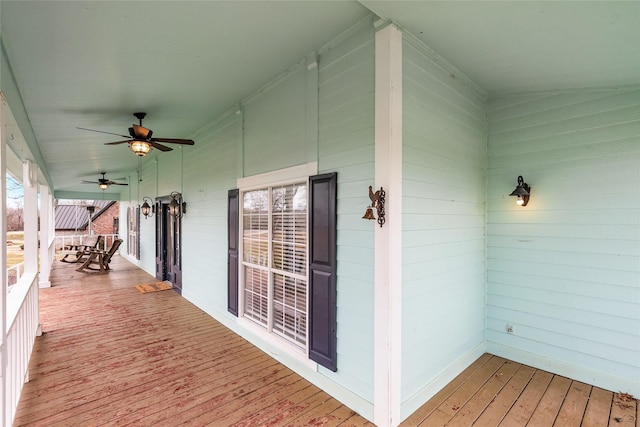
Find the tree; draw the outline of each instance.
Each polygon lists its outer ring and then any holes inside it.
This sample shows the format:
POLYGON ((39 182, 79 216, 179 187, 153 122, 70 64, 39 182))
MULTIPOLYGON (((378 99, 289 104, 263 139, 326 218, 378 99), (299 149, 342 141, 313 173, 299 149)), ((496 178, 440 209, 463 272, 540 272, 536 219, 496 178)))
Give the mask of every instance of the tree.
POLYGON ((6 177, 7 199, 7 207, 6 211, 7 219, 7 231, 22 231, 24 228, 24 217, 23 212, 24 192, 22 184, 16 179, 7 173, 6 177))

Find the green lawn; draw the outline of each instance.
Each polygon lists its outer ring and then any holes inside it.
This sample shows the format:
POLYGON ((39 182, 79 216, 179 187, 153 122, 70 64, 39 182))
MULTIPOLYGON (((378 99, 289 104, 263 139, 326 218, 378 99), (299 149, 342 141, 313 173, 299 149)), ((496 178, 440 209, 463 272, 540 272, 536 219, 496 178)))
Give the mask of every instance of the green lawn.
POLYGON ((17 232, 7 232, 7 257, 6 268, 20 263, 24 261, 24 251, 20 248, 24 240, 24 232, 21 231, 17 232))

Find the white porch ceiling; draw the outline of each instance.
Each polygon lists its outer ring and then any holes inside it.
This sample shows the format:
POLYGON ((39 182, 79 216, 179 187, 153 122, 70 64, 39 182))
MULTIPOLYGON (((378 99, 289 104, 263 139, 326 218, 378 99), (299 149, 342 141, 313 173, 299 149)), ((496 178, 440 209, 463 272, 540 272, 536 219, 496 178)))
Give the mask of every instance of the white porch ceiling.
POLYGON ((640 1, 567 2, 345 1, 1 1, 0 6, 2 40, 42 156, 56 191, 96 191, 89 185, 80 184, 81 179, 96 180, 104 170, 109 178, 124 177, 136 169, 136 157, 124 146, 106 146, 102 143, 123 138, 76 130, 77 126, 125 134, 135 111, 147 111, 146 126, 152 128, 155 136, 186 138, 282 72, 372 12, 412 32, 491 95, 499 93, 640 84, 640 1))

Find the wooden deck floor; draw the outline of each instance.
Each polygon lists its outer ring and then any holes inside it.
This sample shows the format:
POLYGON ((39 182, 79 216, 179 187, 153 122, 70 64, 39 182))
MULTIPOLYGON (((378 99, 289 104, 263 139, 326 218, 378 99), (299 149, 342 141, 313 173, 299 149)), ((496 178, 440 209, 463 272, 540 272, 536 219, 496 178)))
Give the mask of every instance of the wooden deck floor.
MULTIPOLYGON (((171 290, 140 294, 133 285, 155 281, 152 277, 116 255, 112 261, 113 270, 107 275, 89 275, 74 271, 76 265, 57 262, 51 276, 53 287, 40 290, 41 321, 44 333, 36 342, 30 368, 31 381, 25 384, 14 426, 96 426, 100 425, 177 426, 373 426, 363 418, 238 336, 171 290)), ((435 427, 447 425, 508 426, 636 426, 639 408, 636 401, 497 357, 485 354, 401 425, 435 427)))

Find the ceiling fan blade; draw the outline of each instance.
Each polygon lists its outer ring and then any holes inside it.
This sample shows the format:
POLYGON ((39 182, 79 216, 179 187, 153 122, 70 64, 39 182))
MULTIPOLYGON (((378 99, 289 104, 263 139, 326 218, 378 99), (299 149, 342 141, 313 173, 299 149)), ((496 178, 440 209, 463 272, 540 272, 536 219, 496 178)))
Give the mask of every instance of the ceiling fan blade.
POLYGON ((82 180, 81 183, 88 184, 100 184, 100 182, 96 182, 92 181, 82 180))
POLYGON ((130 139, 128 140, 120 141, 105 143, 105 145, 115 145, 124 143, 128 143, 132 141, 130 139))
POLYGON ((187 145, 194 145, 195 143, 193 140, 187 139, 165 138, 151 138, 151 141, 155 141, 167 143, 173 143, 187 145))
POLYGON ((121 136, 126 138, 130 137, 129 136, 116 133, 91 129, 85 128, 77 127, 77 129, 94 132, 107 134, 121 136))
POLYGON ((110 185, 117 185, 126 186, 129 184, 125 183, 111 182, 110 185))
POLYGON ((150 145, 155 148, 156 148, 161 151, 172 151, 172 148, 159 144, 153 141, 147 141, 149 145, 150 145))

